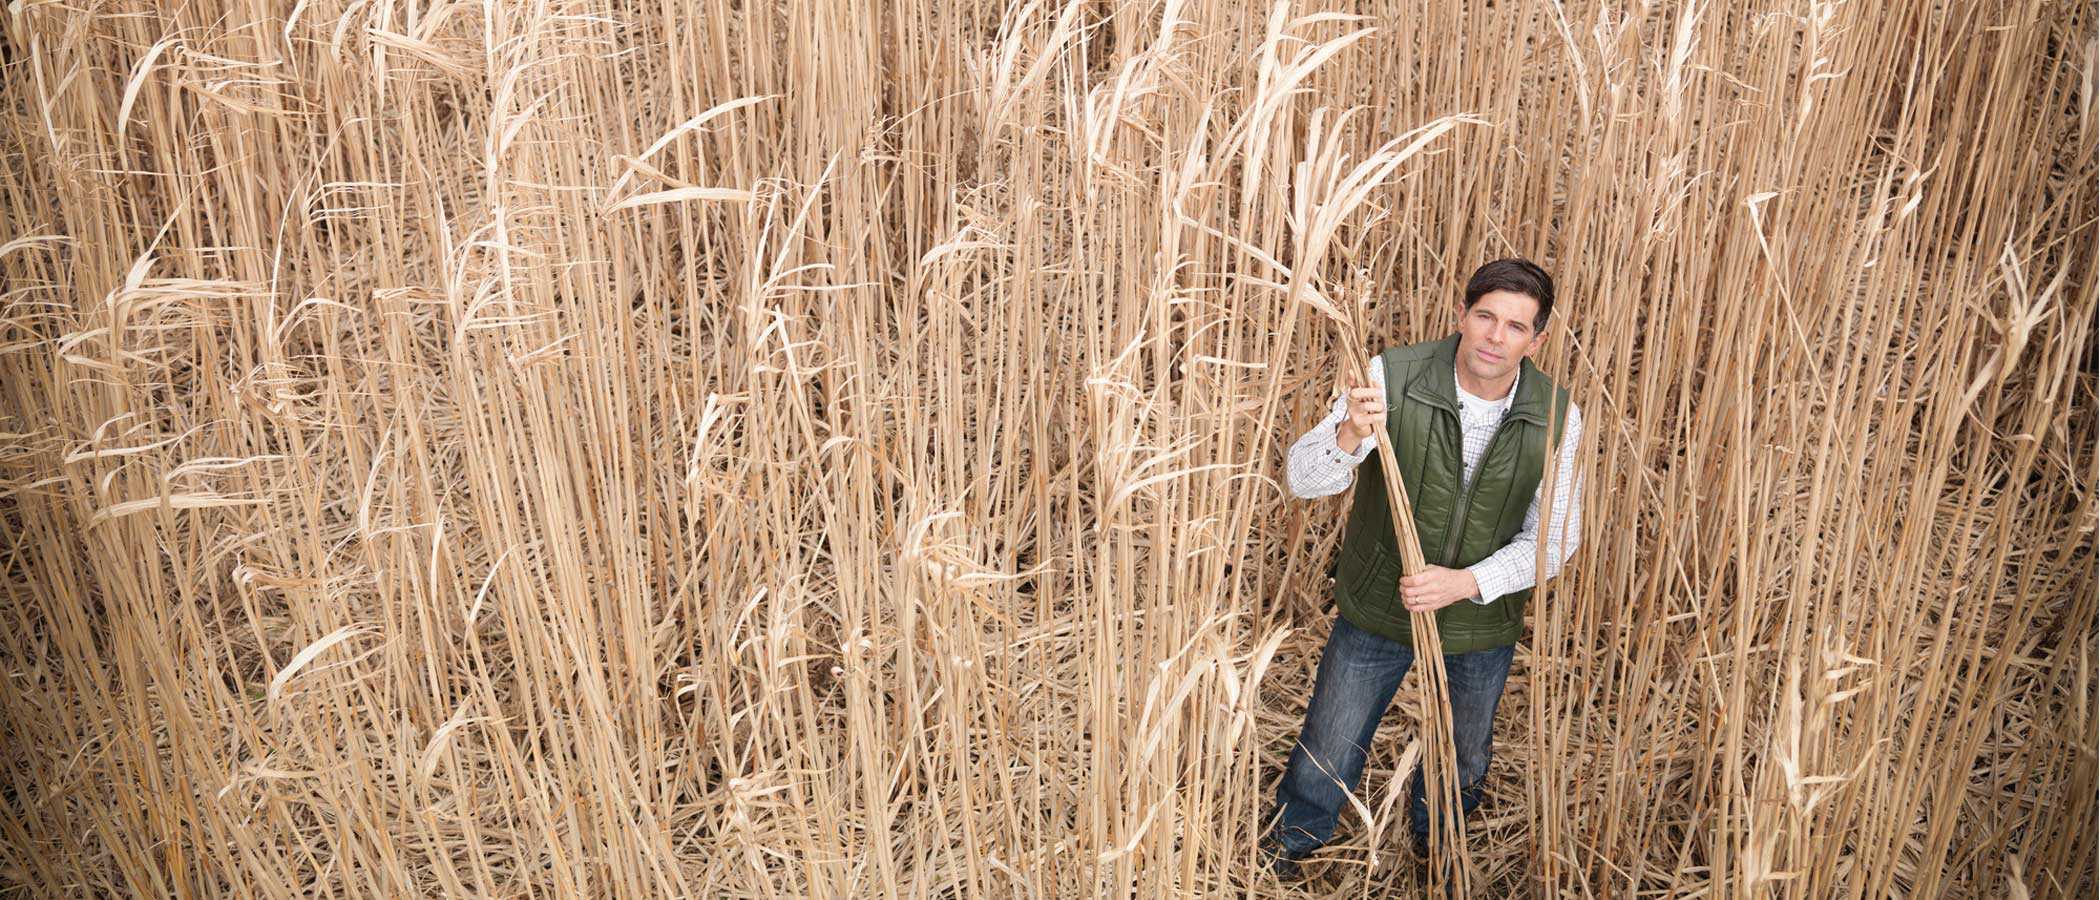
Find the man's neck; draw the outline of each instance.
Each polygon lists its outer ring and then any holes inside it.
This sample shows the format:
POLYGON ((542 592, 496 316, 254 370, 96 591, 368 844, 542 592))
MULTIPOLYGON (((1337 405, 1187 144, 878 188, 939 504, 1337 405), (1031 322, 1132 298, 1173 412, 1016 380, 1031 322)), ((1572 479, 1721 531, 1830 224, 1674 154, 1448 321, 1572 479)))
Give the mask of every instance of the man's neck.
POLYGON ((1507 396, 1516 380, 1518 374, 1514 371, 1506 378, 1494 384, 1483 383, 1472 377, 1463 366, 1458 366, 1456 373, 1458 386, 1472 396, 1487 400, 1499 400, 1507 396))

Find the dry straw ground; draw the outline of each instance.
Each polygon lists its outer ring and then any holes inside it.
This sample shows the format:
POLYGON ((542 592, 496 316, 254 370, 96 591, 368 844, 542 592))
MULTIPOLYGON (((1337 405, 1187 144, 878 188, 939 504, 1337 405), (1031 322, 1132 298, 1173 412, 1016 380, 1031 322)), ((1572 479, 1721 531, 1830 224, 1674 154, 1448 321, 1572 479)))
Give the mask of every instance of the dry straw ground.
MULTIPOLYGON (((1458 282, 1480 260, 1520 252, 1558 273, 1565 313, 1541 361, 1577 389, 1592 473, 1582 551, 1536 606, 1502 717, 1491 804, 1470 835, 1479 896, 2085 897, 2095 889, 2095 16, 2088 2, 1323 2, 719 0, 622 8, 589 2, 14 3, 5 7, 0 348, 0 897, 1158 898, 1283 895, 1251 875, 1254 834, 1298 722, 1330 608, 1324 578, 1345 501, 1293 502, 1280 489, 1282 447, 1322 412, 1345 352, 1442 335, 1458 282), (1391 139, 1428 139, 1367 191, 1342 180, 1391 139)), ((1418 729, 1413 699, 1387 721, 1361 799, 1309 890, 1336 897, 1411 896, 1391 794, 1418 729)))

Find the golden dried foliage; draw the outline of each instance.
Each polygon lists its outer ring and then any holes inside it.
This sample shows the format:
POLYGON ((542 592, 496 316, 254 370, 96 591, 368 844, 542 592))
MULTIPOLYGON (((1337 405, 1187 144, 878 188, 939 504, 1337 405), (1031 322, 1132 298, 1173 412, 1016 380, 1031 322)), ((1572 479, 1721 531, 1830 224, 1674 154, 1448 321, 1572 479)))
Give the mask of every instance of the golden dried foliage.
MULTIPOLYGON (((1502 713, 1489 810, 1468 829, 1478 895, 1785 897, 2089 896, 2095 885, 2095 19, 2090 3, 1730 2, 813 2, 72 4, 19 0, 5 7, 0 256, 0 893, 37 897, 1137 898, 1281 895, 1254 874, 1254 837, 1298 723, 1330 606, 1324 577, 1345 502, 1287 499, 1280 456, 1361 352, 1444 334, 1461 280, 1481 260, 1521 253, 1555 271, 1563 298, 1542 364, 1577 390, 1590 475, 1581 552, 1539 598, 1502 713)), ((1372 768, 1316 891, 1405 897, 1421 879, 1393 850, 1395 782, 1424 752, 1409 698, 1373 747, 1372 768)))

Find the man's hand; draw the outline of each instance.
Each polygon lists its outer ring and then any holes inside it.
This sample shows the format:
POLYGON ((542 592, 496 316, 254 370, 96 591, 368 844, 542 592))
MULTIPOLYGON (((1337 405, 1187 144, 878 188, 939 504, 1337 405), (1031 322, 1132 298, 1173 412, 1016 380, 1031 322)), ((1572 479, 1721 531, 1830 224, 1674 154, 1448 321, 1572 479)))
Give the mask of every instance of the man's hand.
POLYGON ((1388 408, 1381 389, 1374 386, 1362 386, 1349 388, 1348 418, 1336 424, 1336 446, 1345 453, 1354 454, 1364 439, 1382 430, 1385 426, 1388 408))
POLYGON ((1469 570, 1429 566, 1420 572, 1401 578, 1399 583, 1404 606, 1411 611, 1432 612, 1462 600, 1467 600, 1479 593, 1478 582, 1469 570))

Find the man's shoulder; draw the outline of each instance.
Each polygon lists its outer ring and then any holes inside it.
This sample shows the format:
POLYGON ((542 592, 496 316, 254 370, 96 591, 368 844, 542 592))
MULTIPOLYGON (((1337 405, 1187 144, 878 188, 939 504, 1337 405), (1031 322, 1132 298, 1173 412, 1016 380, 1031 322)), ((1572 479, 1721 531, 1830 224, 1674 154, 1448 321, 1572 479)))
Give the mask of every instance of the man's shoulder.
POLYGON ((1437 358, 1452 338, 1446 337, 1412 344, 1386 346, 1375 358, 1381 375, 1389 375, 1388 367, 1402 370, 1417 370, 1422 363, 1437 358))
POLYGON ((1518 388, 1519 394, 1530 398, 1526 403, 1533 410, 1532 414, 1546 421, 1558 422, 1560 429, 1580 429, 1582 420, 1580 408, 1574 401, 1571 389, 1526 360, 1518 388))
POLYGON ((1554 404, 1565 408, 1558 416, 1560 422, 1559 437, 1563 439, 1575 435, 1579 435, 1583 427, 1583 417, 1579 405, 1573 400, 1571 391, 1564 385, 1554 384, 1554 404))
POLYGON ((1450 335, 1413 344, 1389 346, 1379 354, 1403 362, 1412 362, 1435 357, 1450 340, 1450 335))

